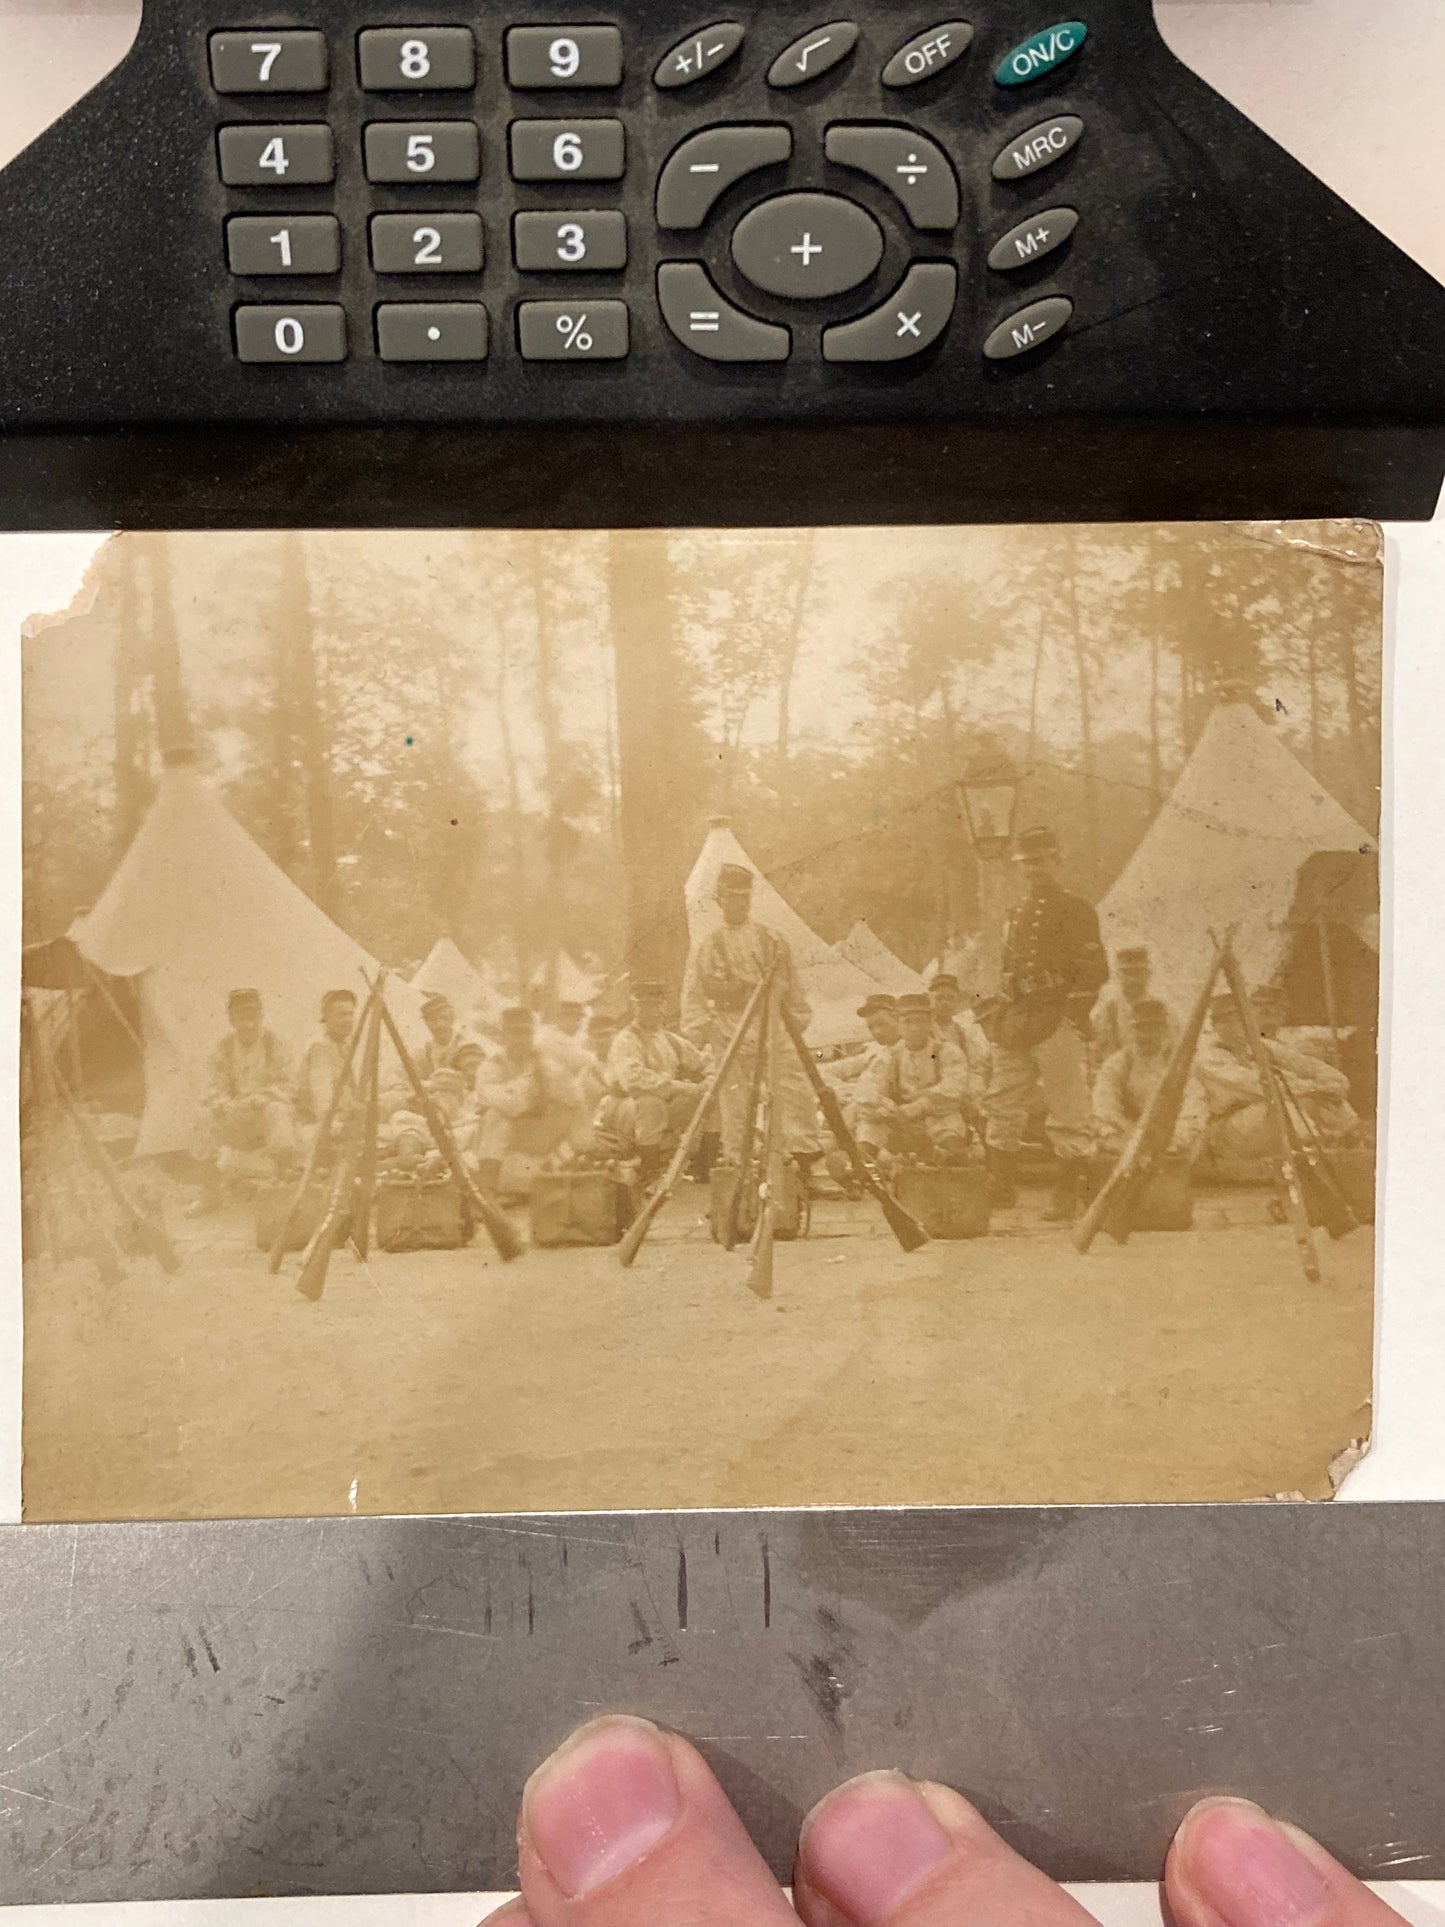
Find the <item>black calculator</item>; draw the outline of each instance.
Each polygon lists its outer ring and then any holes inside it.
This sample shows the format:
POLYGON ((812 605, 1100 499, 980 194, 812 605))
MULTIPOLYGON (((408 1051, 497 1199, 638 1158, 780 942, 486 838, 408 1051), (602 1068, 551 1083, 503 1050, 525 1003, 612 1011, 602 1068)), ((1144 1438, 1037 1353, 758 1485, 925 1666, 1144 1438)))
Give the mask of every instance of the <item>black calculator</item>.
POLYGON ((583 7, 551 0, 305 0, 304 4, 147 0, 140 38, 121 68, 0 176, 0 513, 11 525, 233 521, 582 523, 1017 520, 1339 513, 1428 516, 1445 466, 1445 291, 1180 65, 1159 40, 1148 0, 1084 0, 1067 16, 1046 0, 888 4, 778 0, 755 8, 666 0, 583 7))

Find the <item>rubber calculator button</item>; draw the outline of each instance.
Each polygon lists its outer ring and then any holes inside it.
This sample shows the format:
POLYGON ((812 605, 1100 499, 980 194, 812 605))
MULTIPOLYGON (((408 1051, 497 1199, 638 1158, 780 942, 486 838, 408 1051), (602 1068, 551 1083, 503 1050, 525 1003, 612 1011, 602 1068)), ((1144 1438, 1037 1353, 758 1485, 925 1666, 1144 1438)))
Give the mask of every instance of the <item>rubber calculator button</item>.
POLYGON ((628 247, 626 216, 617 210, 567 210, 553 211, 523 211, 514 216, 514 256, 517 269, 524 272, 566 272, 619 271, 627 265, 628 247))
POLYGON ((554 301, 523 301, 518 310, 519 344, 524 360, 575 362, 624 359, 629 351, 629 315, 626 303, 616 300, 589 301, 574 303, 554 301))
POLYGON ((245 306, 237 309, 234 318, 236 353, 241 362, 275 365, 333 363, 345 360, 347 349, 345 310, 336 305, 298 305, 294 306, 245 306))
POLYGON ((665 163, 659 178, 656 201, 657 220, 662 227, 684 231, 701 227, 723 192, 748 174, 789 160, 793 150, 793 132, 783 124, 723 124, 690 136, 677 147, 665 163))
POLYGON ((313 29, 260 29, 212 33, 209 43, 211 76, 215 91, 224 94, 270 94, 320 92, 328 87, 330 78, 328 46, 324 34, 313 29))
POLYGON ((995 74, 995 82, 1002 87, 1018 86, 1052 73, 1081 50, 1087 36, 1087 25, 1081 21, 1065 21, 1032 35, 1008 53, 1000 63, 995 74))
POLYGON ((1031 216, 1011 229, 994 244, 987 258, 989 267, 995 271, 1008 272, 1032 265, 1050 255, 1067 241, 1077 228, 1080 216, 1072 207, 1056 207, 1031 216))
POLYGON ((480 272, 484 263, 484 237, 481 216, 471 212, 389 213, 372 215, 370 226, 371 259, 375 272, 387 274, 472 274, 480 272))
POLYGON ((221 179, 228 185, 277 187, 331 183, 335 176, 335 157, 332 130, 327 124, 224 125, 217 134, 221 179))
POLYGON ((658 89, 669 90, 690 85, 710 75, 734 56, 742 46, 745 36, 745 27, 736 21, 722 21, 700 30, 671 49, 657 65, 653 78, 658 89))
POLYGON ((749 282, 768 293, 786 298, 825 299, 858 286, 876 270, 884 251, 883 232, 874 217, 858 204, 838 195, 811 192, 780 195, 754 206, 739 222, 732 236, 732 259, 749 282))
POLYGON ((623 52, 621 31, 613 25, 587 25, 583 26, 522 26, 510 28, 506 36, 507 82, 516 89, 613 88, 620 85, 623 75, 623 52))
POLYGON ((435 183, 470 183, 480 176, 480 141, 476 124, 466 121, 411 122, 390 121, 369 123, 363 134, 367 180, 378 183, 430 184, 435 183))
POLYGON ((791 89, 815 80, 839 65, 852 51, 860 35, 856 22, 840 20, 819 26, 790 43, 775 59, 767 74, 768 86, 779 89, 791 89))
POLYGON ((228 263, 233 274, 251 276, 294 275, 330 275, 338 272, 341 265, 340 223, 334 216, 323 214, 283 216, 274 215, 234 216, 225 223, 228 263))
POLYGON ((1011 139, 994 161, 992 171, 994 179, 1006 181, 1026 178, 1058 162, 1078 143, 1084 133, 1084 121, 1078 116, 1065 114, 1037 124, 1011 139))
POLYGON ((880 78, 884 86, 896 89, 908 88, 945 71, 961 58, 973 40, 974 30, 971 24, 956 20, 942 23, 917 34, 904 43, 885 65, 880 78))
POLYGON ((623 123, 615 119, 547 120, 543 119, 515 120, 510 129, 511 170, 517 181, 596 181, 621 179, 625 171, 626 147, 623 123))
POLYGON ((1055 337, 1066 327, 1073 313, 1073 303, 1067 297, 1055 296, 1038 301, 1012 315, 993 330, 986 340, 983 353, 987 359, 998 361, 1011 359, 1036 349, 1055 337))
POLYGON ((362 87, 369 91, 429 92, 470 90, 476 83, 476 42, 470 26, 436 26, 430 27, 374 28, 361 31, 358 42, 359 75, 362 87))
POLYGON ((957 296, 957 269, 952 263, 920 263, 913 265, 891 297, 872 312, 857 319, 825 330, 821 344, 824 360, 836 363, 883 363, 911 359, 934 344, 946 328, 954 310, 957 296))
POLYGON ((906 127, 840 124, 827 129, 824 152, 830 161, 868 175, 896 197, 916 230, 942 231, 956 227, 960 216, 960 198, 957 178, 946 153, 931 140, 906 127))
POLYGON ((485 360, 488 352, 488 315, 481 303, 385 303, 376 309, 377 349, 381 360, 400 362, 448 362, 485 360))
POLYGON ((700 263, 674 262, 659 266, 657 281, 659 304, 666 325, 679 342, 701 358, 723 363, 780 362, 787 360, 791 351, 791 333, 788 328, 763 322, 734 306, 721 295, 700 263))

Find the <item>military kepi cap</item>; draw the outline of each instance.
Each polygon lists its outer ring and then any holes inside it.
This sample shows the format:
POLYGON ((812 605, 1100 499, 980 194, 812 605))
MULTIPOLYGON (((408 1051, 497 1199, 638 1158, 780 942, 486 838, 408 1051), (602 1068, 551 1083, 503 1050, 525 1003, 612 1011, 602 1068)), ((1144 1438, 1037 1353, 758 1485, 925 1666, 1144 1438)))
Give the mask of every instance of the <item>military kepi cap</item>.
POLYGON ((1057 857, 1060 853, 1060 846, 1056 832, 1048 826, 1032 826, 1021 831, 1016 840, 1014 856, 1017 861, 1033 856, 1057 857))
POLYGON ((958 978, 955 974, 946 972, 935 973, 929 980, 928 987, 930 991, 941 987, 946 989, 959 990, 960 986, 958 978))
POLYGON ((858 1008, 857 1015, 865 1019, 874 1014, 885 1011, 891 1013, 896 1012, 898 1001, 893 995, 878 993, 869 995, 858 1008))
POLYGON ((1121 946, 1116 952, 1116 961, 1121 964, 1128 963, 1141 963, 1149 961, 1150 953, 1146 945, 1121 946))
POLYGON ((262 1003, 260 992, 253 988, 234 988, 227 995, 227 1011, 235 1011, 260 1008, 262 1003))
POLYGON ((728 890, 750 890, 754 882, 754 873, 745 866, 732 863, 724 863, 719 870, 716 887, 718 893, 728 890))
POLYGON ((434 1014, 444 1011, 452 1011, 453 1007, 450 999, 444 993, 433 991, 424 996, 422 1004, 423 1014, 434 1014))
POLYGON ((928 996, 922 993, 910 993, 902 996, 897 1000, 897 1009, 902 1014, 913 1012, 931 1015, 931 1005, 928 996))

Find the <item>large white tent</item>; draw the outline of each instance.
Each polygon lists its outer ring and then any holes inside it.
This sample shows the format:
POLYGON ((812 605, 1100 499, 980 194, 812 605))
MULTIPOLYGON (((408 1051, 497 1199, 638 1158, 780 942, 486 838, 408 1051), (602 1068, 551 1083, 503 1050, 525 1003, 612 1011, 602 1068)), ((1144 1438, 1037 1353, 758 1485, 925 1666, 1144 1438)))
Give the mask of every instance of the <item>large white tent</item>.
POLYGON ((753 914, 758 922, 772 929, 788 943, 813 1014, 807 1034, 810 1043, 820 1048, 859 1038, 861 1027, 856 1013, 863 999, 879 990, 879 983, 814 932, 753 863, 729 826, 720 820, 712 825, 684 889, 690 942, 694 947, 722 921, 715 895, 718 873, 724 864, 740 864, 754 873, 753 914))
MULTIPOLYGON (((1103 937, 1111 956, 1121 945, 1145 944, 1150 949, 1156 988, 1182 1008, 1196 992, 1212 953, 1212 936, 1231 930, 1246 982, 1253 988, 1272 981, 1284 963, 1295 932, 1290 921, 1305 865, 1328 851, 1343 865, 1377 866, 1377 841, 1328 793, 1249 704, 1232 702, 1215 708, 1168 799, 1099 908, 1103 937)), ((1366 911, 1350 923, 1361 940, 1378 949, 1378 924, 1366 911)), ((1374 889, 1341 893, 1368 906, 1374 889)))
MULTIPOLYGON (((265 1021, 293 1057, 318 1027, 321 995, 330 988, 351 988, 365 996, 363 974, 378 967, 368 953, 347 935, 259 848, 192 767, 167 768, 145 820, 94 908, 71 927, 70 939, 95 970, 135 982, 142 1018, 146 1104, 136 1151, 141 1155, 193 1149, 209 1056, 227 1028, 226 999, 232 988, 255 988, 263 998, 265 1021)), ((418 992, 397 979, 388 988, 388 1002, 408 1039, 421 1039, 418 992)))
POLYGON ((864 920, 860 919, 834 947, 840 956, 865 972, 881 990, 893 995, 916 994, 925 988, 924 978, 904 963, 864 920))
POLYGON ((450 937, 441 937, 411 977, 412 987, 424 995, 438 993, 448 998, 463 1025, 489 1025, 498 1020, 507 1001, 496 987, 473 965, 450 937))

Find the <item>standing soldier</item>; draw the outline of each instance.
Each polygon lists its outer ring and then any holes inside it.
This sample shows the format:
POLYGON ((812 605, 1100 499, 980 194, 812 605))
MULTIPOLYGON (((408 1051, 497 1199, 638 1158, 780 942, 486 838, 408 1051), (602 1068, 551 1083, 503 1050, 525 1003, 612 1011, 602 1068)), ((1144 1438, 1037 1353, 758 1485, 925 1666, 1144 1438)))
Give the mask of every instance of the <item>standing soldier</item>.
MULTIPOLYGON (((811 1020, 811 1010, 802 991, 791 950, 781 935, 751 917, 754 874, 743 865, 723 864, 715 887, 723 924, 695 945, 687 961, 681 1000, 681 1026, 684 1037, 717 1062, 733 1035, 756 985, 775 966, 783 1004, 802 1032, 811 1020)), ((821 1152, 815 1101, 797 1056, 784 1035, 779 1058, 784 1146, 788 1154, 808 1164, 821 1152)), ((756 1063, 754 1049, 739 1051, 717 1096, 724 1158, 736 1161, 741 1154, 756 1063)))
POLYGON ((1045 1222, 1071 1221, 1080 1207, 1087 1187, 1092 1140, 1087 1065, 1089 1013, 1108 972, 1096 912, 1085 900, 1064 890, 1059 881, 1060 844, 1052 828, 1034 827, 1020 833, 1014 858, 1022 872, 1027 892, 1008 922, 1003 944, 1002 1005, 993 1021, 994 1059, 987 1099, 987 1135, 993 1194, 1000 1205, 1017 1201, 1015 1163, 1031 1111, 1043 1107, 1048 1136, 1058 1162, 1058 1177, 1045 1222))

